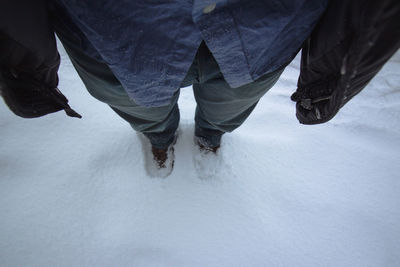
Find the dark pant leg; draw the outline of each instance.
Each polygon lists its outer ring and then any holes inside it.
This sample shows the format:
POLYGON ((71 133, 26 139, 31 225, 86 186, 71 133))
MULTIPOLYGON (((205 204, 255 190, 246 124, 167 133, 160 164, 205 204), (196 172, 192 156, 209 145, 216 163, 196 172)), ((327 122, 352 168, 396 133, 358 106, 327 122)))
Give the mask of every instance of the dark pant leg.
POLYGON ((80 42, 61 24, 56 26, 56 32, 80 77, 91 95, 97 99, 109 105, 114 111, 131 125, 131 127, 137 131, 141 132, 149 138, 153 146, 161 149, 167 147, 174 139, 175 132, 179 123, 179 111, 177 103, 179 95, 179 89, 175 94, 170 104, 166 106, 149 108, 137 105, 134 101, 129 98, 123 87, 105 63, 87 55, 80 46, 80 42))
POLYGON ((199 48, 198 58, 199 78, 199 82, 193 84, 194 93, 197 104, 195 119, 195 134, 208 140, 210 146, 218 146, 223 133, 227 132, 231 132, 240 126, 246 120, 257 104, 259 100, 277 81, 284 69, 283 68, 263 76, 253 82, 237 88, 231 88, 224 79, 214 58, 204 43, 199 48))

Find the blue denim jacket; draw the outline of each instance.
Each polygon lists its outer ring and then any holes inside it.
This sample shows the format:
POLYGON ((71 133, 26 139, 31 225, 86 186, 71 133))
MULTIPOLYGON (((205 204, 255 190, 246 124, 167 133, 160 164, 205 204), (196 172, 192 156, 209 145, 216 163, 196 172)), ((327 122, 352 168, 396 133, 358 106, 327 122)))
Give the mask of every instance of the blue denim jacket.
POLYGON ((231 87, 237 87, 251 82, 263 75, 279 68, 288 63, 299 50, 326 7, 328 0, 156 0, 58 0, 68 15, 67 19, 80 31, 76 33, 84 44, 86 52, 99 58, 106 62, 132 99, 137 103, 144 106, 160 106, 168 104, 174 92, 178 89, 188 70, 203 39, 215 58, 225 79, 231 87))

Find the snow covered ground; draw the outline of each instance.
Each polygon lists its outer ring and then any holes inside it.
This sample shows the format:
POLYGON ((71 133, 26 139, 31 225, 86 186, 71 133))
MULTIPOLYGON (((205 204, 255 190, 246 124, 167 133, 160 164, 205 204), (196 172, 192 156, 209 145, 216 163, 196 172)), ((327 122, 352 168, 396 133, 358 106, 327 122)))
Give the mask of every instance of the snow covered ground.
POLYGON ((199 266, 215 267, 236 266, 340 266, 363 267, 367 266, 400 267, 400 52, 396 54, 367 88, 345 106, 332 122, 316 126, 302 126, 296 121, 294 106, 289 97, 295 88, 298 72, 298 58, 289 66, 278 83, 260 102, 257 108, 245 124, 235 132, 224 136, 220 157, 221 169, 212 177, 201 179, 194 166, 196 155, 192 137, 195 102, 190 88, 184 88, 180 98, 181 116, 181 134, 177 142, 175 169, 167 179, 154 179, 146 175, 140 142, 130 126, 103 104, 89 95, 63 52, 60 73, 60 88, 70 100, 71 106, 84 116, 81 120, 69 118, 61 112, 38 119, 28 120, 15 117, 0 101, 0 266, 199 266))

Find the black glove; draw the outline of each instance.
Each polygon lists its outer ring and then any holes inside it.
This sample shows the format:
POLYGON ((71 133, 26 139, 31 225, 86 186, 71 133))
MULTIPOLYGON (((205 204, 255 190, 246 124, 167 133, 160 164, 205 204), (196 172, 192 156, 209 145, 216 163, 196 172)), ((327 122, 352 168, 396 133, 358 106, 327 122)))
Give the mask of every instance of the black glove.
POLYGON ((68 116, 81 118, 81 115, 74 111, 68 104, 68 99, 56 88, 50 88, 23 73, 19 73, 12 69, 0 69, 0 93, 10 110, 20 117, 27 118, 34 118, 39 117, 62 110, 64 110, 68 116))

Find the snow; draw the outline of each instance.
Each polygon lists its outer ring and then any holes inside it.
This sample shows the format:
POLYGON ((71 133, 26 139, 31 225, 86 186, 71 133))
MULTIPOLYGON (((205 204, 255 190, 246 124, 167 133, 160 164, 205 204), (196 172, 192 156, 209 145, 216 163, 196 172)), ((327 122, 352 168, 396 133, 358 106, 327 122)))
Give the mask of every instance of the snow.
POLYGON ((400 61, 400 53, 396 54, 364 91, 348 103, 333 120, 323 125, 311 126, 300 125, 295 118, 294 104, 288 99, 295 88, 298 73, 299 58, 288 67, 277 84, 261 101, 246 123, 234 133, 224 136, 218 162, 219 170, 205 180, 195 165, 201 164, 193 139, 193 118, 195 105, 191 88, 182 88, 180 97, 181 117, 180 135, 175 148, 175 165, 173 173, 165 179, 150 178, 146 174, 140 140, 130 127, 109 108, 89 95, 63 51, 59 88, 69 98, 71 106, 84 116, 81 120, 69 118, 61 112, 38 119, 27 120, 16 117, 4 105, 0 105, 0 219, 0 266, 212 266, 349 266, 353 267, 378 266, 392 267, 400 266, 400 61))

